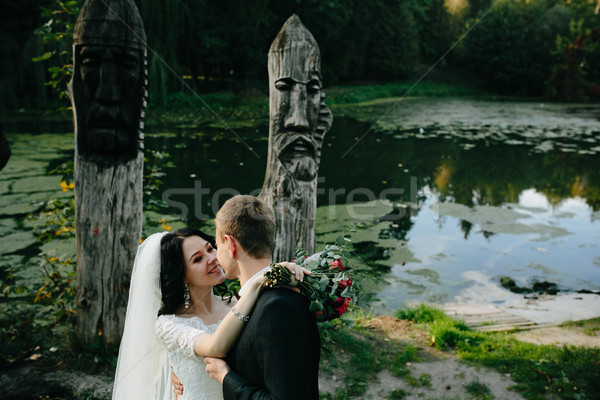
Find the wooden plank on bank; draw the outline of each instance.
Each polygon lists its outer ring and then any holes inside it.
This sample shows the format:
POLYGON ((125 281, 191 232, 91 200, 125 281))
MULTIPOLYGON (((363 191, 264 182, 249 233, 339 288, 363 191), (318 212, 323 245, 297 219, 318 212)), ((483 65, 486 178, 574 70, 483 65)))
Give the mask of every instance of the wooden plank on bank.
POLYGON ((506 331, 530 329, 539 327, 539 325, 530 320, 504 312, 498 312, 497 313, 469 314, 455 315, 455 317, 463 321, 466 325, 472 329, 484 332, 489 332, 506 331))

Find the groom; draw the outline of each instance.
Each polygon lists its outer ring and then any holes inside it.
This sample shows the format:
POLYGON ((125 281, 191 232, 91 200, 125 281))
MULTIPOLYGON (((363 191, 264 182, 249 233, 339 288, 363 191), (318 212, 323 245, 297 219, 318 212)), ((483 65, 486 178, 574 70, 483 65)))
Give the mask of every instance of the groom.
MULTIPOLYGON (((283 288, 265 289, 257 302, 255 308, 237 342, 227 356, 227 362, 217 358, 205 357, 206 369, 210 377, 223 384, 224 400, 244 399, 317 400, 319 396, 318 385, 318 369, 320 354, 320 337, 314 318, 309 311, 304 296, 294 291, 283 288)), ((269 269, 275 238, 275 221, 271 210, 260 200, 252 196, 235 196, 227 201, 219 211, 215 219, 216 227, 217 258, 228 279, 239 278, 241 286, 240 295, 242 295, 249 281, 259 278, 269 269)))

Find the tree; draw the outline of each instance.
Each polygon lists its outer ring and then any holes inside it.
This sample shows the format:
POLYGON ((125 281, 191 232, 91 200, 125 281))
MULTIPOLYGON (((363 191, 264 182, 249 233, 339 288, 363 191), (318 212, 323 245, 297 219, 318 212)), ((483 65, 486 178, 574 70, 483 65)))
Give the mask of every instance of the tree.
POLYGON ((414 71, 418 57, 418 36, 414 20, 407 0, 382 0, 382 6, 374 10, 374 20, 373 33, 371 37, 370 47, 371 51, 369 57, 370 72, 372 76, 397 79, 406 77, 414 71))
POLYGON ((411 5, 418 32, 418 37, 421 61, 430 63, 436 61, 447 51, 454 40, 454 36, 451 21, 451 17, 445 5, 445 0, 412 0, 411 5))
POLYGON ((546 34, 548 19, 544 17, 554 2, 542 0, 529 1, 521 0, 510 0, 501 2, 474 27, 465 39, 462 53, 463 65, 484 80, 489 88, 502 94, 525 95, 543 95, 546 82, 552 72, 553 58, 551 53, 554 43, 556 31, 550 35, 546 34))

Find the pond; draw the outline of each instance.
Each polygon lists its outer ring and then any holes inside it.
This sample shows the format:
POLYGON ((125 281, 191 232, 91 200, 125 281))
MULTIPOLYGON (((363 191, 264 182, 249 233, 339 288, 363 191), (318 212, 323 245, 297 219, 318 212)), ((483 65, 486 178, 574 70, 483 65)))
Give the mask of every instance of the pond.
MULTIPOLYGON (((509 276, 520 286, 530 286, 536 281, 548 281, 567 291, 600 291, 600 104, 550 104, 459 99, 408 98, 396 103, 376 102, 343 112, 347 116, 335 118, 333 127, 326 136, 321 157, 316 236, 321 246, 332 241, 346 226, 355 225, 356 262, 366 262, 384 272, 391 285, 380 293, 382 309, 391 311, 413 301, 444 303, 458 301, 481 280, 499 285, 500 276, 509 276)), ((225 128, 151 127, 146 132, 145 147, 170 153, 175 166, 163 179, 166 190, 155 194, 171 205, 167 213, 184 217, 191 224, 204 225, 227 197, 236 193, 256 193, 262 185, 266 162, 268 127, 261 125, 230 130, 225 128)), ((0 264, 15 263, 32 252, 33 236, 22 219, 35 208, 29 202, 63 194, 58 176, 45 176, 50 169, 73 156, 71 125, 5 124, 14 154, 6 169, 0 172, 0 264)))

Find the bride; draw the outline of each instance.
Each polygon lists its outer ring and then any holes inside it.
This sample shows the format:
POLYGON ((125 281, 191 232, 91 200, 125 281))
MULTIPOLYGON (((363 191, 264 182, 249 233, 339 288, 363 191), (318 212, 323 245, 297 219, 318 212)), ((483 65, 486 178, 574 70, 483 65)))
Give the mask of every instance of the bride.
MULTIPOLYGON (((133 269, 124 331, 120 347, 112 398, 117 400, 146 399, 171 399, 171 370, 178 376, 185 390, 180 400, 222 399, 222 389, 220 384, 210 378, 206 372, 202 356, 224 357, 237 338, 250 314, 264 284, 264 279, 253 281, 239 301, 214 294, 213 288, 220 289, 223 293, 225 276, 217 261, 213 237, 193 228, 185 228, 174 232, 153 234, 139 246, 133 269)), ((302 280, 305 270, 293 263, 283 263, 298 280, 302 280)))

